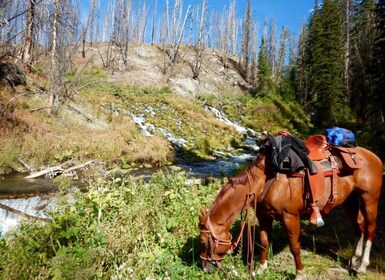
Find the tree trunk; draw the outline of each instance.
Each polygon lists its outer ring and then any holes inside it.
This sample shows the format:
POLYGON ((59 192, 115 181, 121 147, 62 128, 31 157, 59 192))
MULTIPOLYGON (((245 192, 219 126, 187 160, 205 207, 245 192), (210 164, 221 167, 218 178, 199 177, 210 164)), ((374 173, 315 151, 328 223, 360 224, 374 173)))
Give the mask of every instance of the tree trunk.
POLYGON ((35 0, 29 0, 29 9, 27 14, 27 18, 25 36, 24 45, 22 54, 22 58, 23 62, 27 64, 27 68, 29 72, 31 72, 31 68, 33 61, 33 47, 34 43, 33 42, 34 33, 35 25, 34 27, 35 9, 35 0))

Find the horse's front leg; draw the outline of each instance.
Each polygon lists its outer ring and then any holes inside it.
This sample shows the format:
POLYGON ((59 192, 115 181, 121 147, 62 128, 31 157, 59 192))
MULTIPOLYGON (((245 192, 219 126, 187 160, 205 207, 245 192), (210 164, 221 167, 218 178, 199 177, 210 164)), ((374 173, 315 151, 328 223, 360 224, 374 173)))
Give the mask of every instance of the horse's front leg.
POLYGON ((306 276, 304 271, 304 267, 301 260, 300 253, 300 244, 299 240, 300 232, 300 219, 299 214, 290 214, 285 212, 283 215, 283 223, 285 227, 286 233, 288 237, 291 252, 294 258, 296 267, 296 276, 295 280, 305 280, 306 276))
POLYGON ((269 236, 271 232, 272 228, 272 224, 273 220, 265 215, 258 215, 259 225, 260 225, 259 230, 259 236, 260 244, 261 248, 259 265, 256 273, 259 274, 268 269, 267 258, 269 246, 269 236))

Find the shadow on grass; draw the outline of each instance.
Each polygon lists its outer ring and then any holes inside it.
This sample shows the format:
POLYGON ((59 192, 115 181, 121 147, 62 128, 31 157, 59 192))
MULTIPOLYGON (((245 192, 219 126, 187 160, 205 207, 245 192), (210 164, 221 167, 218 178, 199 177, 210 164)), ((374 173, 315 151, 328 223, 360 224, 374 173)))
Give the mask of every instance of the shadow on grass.
MULTIPOLYGON (((340 263, 342 267, 348 268, 350 258, 353 253, 355 244, 354 229, 342 206, 338 206, 327 215, 324 216, 325 226, 318 228, 314 228, 308 225, 303 225, 301 232, 301 248, 313 252, 319 255, 326 256, 335 261, 340 263)), ((379 202, 378 211, 376 236, 373 242, 370 258, 371 262, 367 270, 374 270, 381 273, 385 273, 385 266, 383 265, 385 258, 385 192, 383 187, 382 193, 379 202)))

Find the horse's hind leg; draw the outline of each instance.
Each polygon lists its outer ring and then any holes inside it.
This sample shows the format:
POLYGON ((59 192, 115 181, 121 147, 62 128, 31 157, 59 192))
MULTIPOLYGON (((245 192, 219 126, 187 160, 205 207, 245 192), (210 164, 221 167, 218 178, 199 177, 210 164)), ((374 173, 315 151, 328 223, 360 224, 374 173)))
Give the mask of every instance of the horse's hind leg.
POLYGON ((259 265, 256 272, 258 274, 260 274, 268 268, 267 259, 268 252, 269 246, 269 236, 271 232, 272 228, 272 224, 273 220, 267 217, 262 215, 258 215, 259 225, 260 225, 259 230, 259 234, 260 244, 261 248, 259 265))
POLYGON ((355 250, 350 260, 350 268, 354 270, 358 268, 362 255, 363 251, 364 235, 364 220, 363 216, 360 211, 359 206, 359 197, 358 193, 354 192, 353 191, 343 204, 346 213, 350 220, 353 226, 355 235, 355 250))
MULTIPOLYGON (((377 209, 379 196, 377 194, 373 194, 366 192, 361 195, 361 208, 355 212, 355 228, 357 239, 355 250, 351 258, 350 263, 350 268, 358 273, 366 273, 367 268, 370 263, 370 254, 376 228, 377 209), (357 231, 359 234, 357 237, 357 231)), ((351 205, 352 209, 357 208, 358 202, 351 205)), ((346 206, 347 208, 350 202, 346 206)))
POLYGON ((379 194, 372 195, 369 193, 364 193, 361 198, 362 198, 362 214, 364 218, 364 225, 363 238, 363 242, 357 242, 362 247, 357 246, 357 250, 361 249, 362 255, 361 262, 357 270, 358 273, 366 273, 366 269, 370 262, 370 255, 372 244, 374 237, 376 228, 377 210, 378 204, 379 194))

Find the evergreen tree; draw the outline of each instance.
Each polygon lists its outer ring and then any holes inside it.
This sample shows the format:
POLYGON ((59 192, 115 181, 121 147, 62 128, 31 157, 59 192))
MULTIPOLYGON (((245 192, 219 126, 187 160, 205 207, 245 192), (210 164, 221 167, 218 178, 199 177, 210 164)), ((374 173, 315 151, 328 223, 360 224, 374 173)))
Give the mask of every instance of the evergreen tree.
POLYGON ((298 44, 297 57, 296 66, 297 64, 296 75, 297 75, 296 80, 296 87, 297 89, 296 94, 296 98, 300 104, 306 107, 308 98, 308 88, 307 61, 308 55, 307 48, 308 50, 307 44, 309 35, 309 31, 306 25, 302 25, 301 31, 298 44))
POLYGON ((374 85, 374 103, 378 106, 376 112, 375 118, 376 122, 375 124, 378 128, 378 125, 382 126, 384 122, 385 112, 385 90, 384 92, 385 86, 385 0, 379 0, 376 7, 376 15, 375 19, 376 27, 376 32, 374 40, 373 50, 372 55, 372 74, 374 85))
POLYGON ((257 87, 258 91, 265 91, 265 92, 270 89, 271 89, 272 83, 272 71, 271 66, 269 63, 267 55, 267 50, 264 38, 262 38, 260 49, 258 57, 258 63, 257 67, 258 73, 257 72, 258 78, 258 85, 257 87))
POLYGON ((353 47, 352 52, 352 63, 351 68, 352 72, 351 83, 351 106, 354 110, 357 116, 357 121, 358 129, 364 128, 369 130, 373 119, 373 115, 376 110, 376 102, 373 90, 373 82, 370 73, 372 66, 372 52, 374 37, 374 26, 375 28, 374 16, 375 0, 367 0, 355 4, 355 8, 352 42, 353 47))
POLYGON ((309 81, 309 94, 307 95, 308 109, 316 112, 317 116, 315 121, 318 126, 323 127, 338 125, 342 123, 346 123, 350 116, 349 109, 349 104, 344 100, 343 67, 344 48, 343 39, 343 29, 341 12, 338 0, 324 0, 323 5, 315 10, 309 25, 309 37, 307 53, 308 53, 307 64, 307 73, 309 81))
POLYGON ((317 64, 317 61, 322 53, 322 45, 318 42, 322 35, 321 9, 316 2, 314 10, 309 22, 307 35, 304 30, 302 33, 304 38, 301 40, 305 40, 304 54, 299 56, 299 65, 303 64, 305 78, 302 78, 303 88, 302 96, 303 98, 302 103, 308 108, 314 107, 317 98, 316 89, 315 77, 313 77, 314 69, 317 64))

